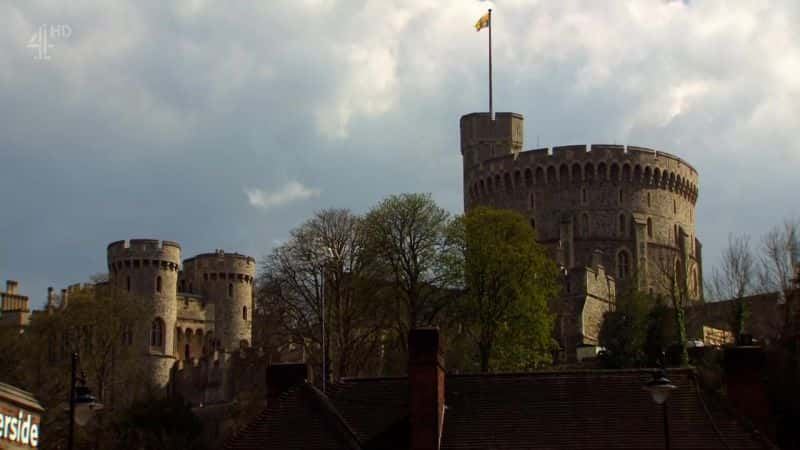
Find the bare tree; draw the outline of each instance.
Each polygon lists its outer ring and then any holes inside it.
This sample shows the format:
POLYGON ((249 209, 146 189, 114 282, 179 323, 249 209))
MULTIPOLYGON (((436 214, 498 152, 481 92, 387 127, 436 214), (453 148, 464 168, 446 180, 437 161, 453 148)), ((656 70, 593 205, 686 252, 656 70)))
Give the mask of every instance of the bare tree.
POLYGON ((428 194, 403 194, 388 197, 369 211, 365 219, 367 249, 371 259, 371 277, 388 282, 392 304, 397 307, 396 330, 403 343, 409 329, 433 324, 449 300, 453 297, 451 289, 459 285, 461 278, 454 268, 459 265, 453 261, 459 259, 457 246, 451 236, 453 220, 449 213, 437 205, 428 194))
POLYGON ((289 241, 273 250, 264 262, 257 296, 261 317, 269 317, 272 325, 278 324, 277 340, 302 346, 305 354, 321 365, 322 328, 321 324, 324 300, 326 360, 331 360, 334 377, 360 375, 376 352, 382 326, 380 305, 371 298, 364 275, 363 229, 361 219, 346 210, 329 209, 318 212, 315 216, 292 231, 289 241))
POLYGON ((711 278, 707 287, 710 299, 717 301, 731 301, 733 311, 731 322, 734 336, 738 342, 745 330, 745 326, 748 314, 744 298, 754 293, 757 281, 756 261, 751 248, 749 235, 738 235, 728 234, 728 245, 723 252, 720 266, 713 269, 711 278))
POLYGON ((762 239, 758 290, 762 292, 779 292, 784 293, 790 289, 796 264, 800 261, 800 221, 786 219, 783 224, 773 227, 762 239))
POLYGON ((686 276, 685 268, 679 258, 673 258, 666 256, 661 256, 653 260, 654 269, 657 275, 656 280, 660 284, 658 292, 665 297, 672 310, 676 334, 676 344, 680 348, 679 357, 681 366, 688 364, 688 354, 686 348, 687 335, 686 324, 686 310, 692 303, 686 276))

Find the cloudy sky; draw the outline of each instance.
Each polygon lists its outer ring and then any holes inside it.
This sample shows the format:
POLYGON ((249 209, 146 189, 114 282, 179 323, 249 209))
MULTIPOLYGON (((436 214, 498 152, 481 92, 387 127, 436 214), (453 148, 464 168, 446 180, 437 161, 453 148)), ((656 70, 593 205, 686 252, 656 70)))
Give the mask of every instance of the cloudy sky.
POLYGON ((59 288, 105 270, 105 247, 109 241, 134 237, 152 237, 180 241, 186 256, 219 248, 261 257, 317 208, 342 207, 362 212, 392 192, 427 192, 455 214, 462 211, 458 119, 464 113, 487 110, 486 32, 476 33, 473 24, 490 4, 494 9, 495 108, 525 115, 527 148, 568 144, 611 143, 650 146, 682 156, 699 170, 702 185, 696 218, 709 272, 730 232, 758 235, 785 217, 798 217, 800 150, 797 127, 800 111, 800 4, 796 1, 620 1, 449 0, 139 1, 0 1, 0 278, 19 279, 22 290, 41 306, 47 285, 59 288), (40 31, 45 24, 48 36, 45 56, 40 31))

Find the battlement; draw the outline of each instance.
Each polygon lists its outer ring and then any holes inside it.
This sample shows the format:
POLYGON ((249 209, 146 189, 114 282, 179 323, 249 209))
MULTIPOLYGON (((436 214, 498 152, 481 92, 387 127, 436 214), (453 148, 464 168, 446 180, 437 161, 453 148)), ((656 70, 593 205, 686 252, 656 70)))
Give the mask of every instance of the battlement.
POLYGON ((699 178, 695 169, 685 161, 669 153, 642 147, 615 145, 595 144, 590 146, 584 145, 575 145, 540 148, 521 152, 515 160, 514 155, 507 153, 465 167, 465 180, 469 195, 473 197, 480 197, 482 192, 509 190, 518 185, 561 185, 565 183, 577 183, 586 184, 600 182, 632 183, 660 188, 678 193, 695 203, 699 193, 699 178))
MULTIPOLYGON (((645 164, 669 166, 671 164, 676 168, 684 168, 697 178, 698 173, 693 166, 681 158, 670 153, 645 147, 603 144, 592 144, 590 145, 573 145, 550 147, 543 147, 522 151, 518 156, 517 164, 523 164, 527 162, 549 163, 553 164, 562 162, 602 160, 607 159, 616 159, 645 164)), ((509 153, 484 160, 482 165, 488 165, 506 160, 513 160, 513 155, 509 153)))
POLYGON ((132 239, 128 240, 121 240, 110 243, 107 247, 107 252, 118 251, 122 249, 129 249, 132 251, 151 251, 160 250, 166 247, 171 247, 179 249, 180 251, 181 247, 177 242, 167 240, 147 239, 132 239))
POLYGON ((207 253, 199 254, 193 257, 184 260, 184 262, 188 262, 197 260, 208 259, 240 260, 243 260, 255 264, 256 260, 253 257, 237 253, 225 253, 223 249, 219 249, 212 253, 207 253))
POLYGON ((180 245, 172 241, 163 241, 152 239, 132 239, 112 242, 107 246, 107 252, 109 271, 113 274, 122 269, 153 268, 160 267, 165 270, 177 271, 180 267, 180 257, 181 249, 180 245))
POLYGON ((195 274, 203 277, 207 280, 215 280, 238 279, 251 282, 255 276, 256 264, 256 260, 252 257, 237 253, 225 253, 224 250, 217 250, 216 252, 200 254, 183 261, 185 275, 195 274))

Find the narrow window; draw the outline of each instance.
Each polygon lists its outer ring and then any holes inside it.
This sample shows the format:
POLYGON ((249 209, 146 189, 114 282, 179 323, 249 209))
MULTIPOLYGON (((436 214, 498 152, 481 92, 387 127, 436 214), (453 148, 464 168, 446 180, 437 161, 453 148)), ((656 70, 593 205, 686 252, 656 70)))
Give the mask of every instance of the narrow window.
POLYGON ((618 192, 618 202, 621 204, 623 201, 623 192, 621 188, 618 192))
POLYGON ((530 222, 531 227, 535 229, 535 220, 536 219, 532 218, 531 217, 530 222))
POLYGON ((651 195, 648 191, 647 196, 647 206, 650 207, 651 207, 651 195))
POLYGON ((233 284, 229 284, 228 287, 228 296, 231 297, 233 296, 233 284))
POLYGON ((243 320, 247 321, 247 306, 243 306, 242 314, 243 320))
POLYGON ((584 237, 584 238, 589 236, 589 217, 587 213, 583 213, 581 217, 581 222, 580 226, 581 226, 580 232, 582 237, 584 237))
POLYGON ((619 219, 619 232, 621 236, 625 236, 626 224, 626 219, 624 214, 620 214, 619 219))
POLYGON ((157 317, 152 323, 150 344, 154 347, 162 347, 164 340, 164 327, 163 320, 157 317))
POLYGON ((129 293, 131 290, 131 283, 130 276, 127 276, 126 279, 126 289, 129 293))
POLYGON ((653 219, 649 218, 647 220, 647 233, 649 238, 652 238, 653 236, 653 227, 652 220, 653 219))
POLYGON ((618 257, 618 275, 620 279, 624 279, 628 276, 629 270, 629 260, 627 252, 623 250, 619 252, 618 257))
POLYGON ((677 204, 675 199, 673 199, 673 213, 676 214, 677 214, 677 204))
POLYGON ((586 188, 582 188, 581 193, 581 201, 584 203, 588 202, 587 201, 587 192, 586 188))
POLYGON ((530 193, 529 203, 529 207, 531 210, 535 210, 536 205, 535 204, 535 193, 530 193))
POLYGON ((156 291, 160 293, 162 290, 162 279, 159 275, 156 279, 156 291))

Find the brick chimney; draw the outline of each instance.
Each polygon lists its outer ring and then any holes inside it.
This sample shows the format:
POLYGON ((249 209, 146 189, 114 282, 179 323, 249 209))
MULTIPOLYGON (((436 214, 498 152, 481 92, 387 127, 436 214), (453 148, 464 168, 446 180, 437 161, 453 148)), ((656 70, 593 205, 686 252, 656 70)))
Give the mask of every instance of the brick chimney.
POLYGON ((439 330, 434 328, 410 330, 408 341, 408 348, 409 358, 408 375, 410 394, 410 418, 411 450, 438 450, 442 433, 444 414, 445 380, 445 372, 439 330))
POLYGON ((766 379, 766 355, 763 348, 755 346, 736 346, 725 349, 723 362, 725 386, 728 399, 737 412, 751 421, 759 431, 774 439, 774 432, 772 424, 770 403, 767 392, 766 379))
POLYGON ((312 382, 313 380, 308 366, 304 363, 288 363, 286 364, 273 364, 267 367, 267 371, 266 376, 267 380, 267 397, 268 401, 276 398, 294 386, 307 381, 312 382))

